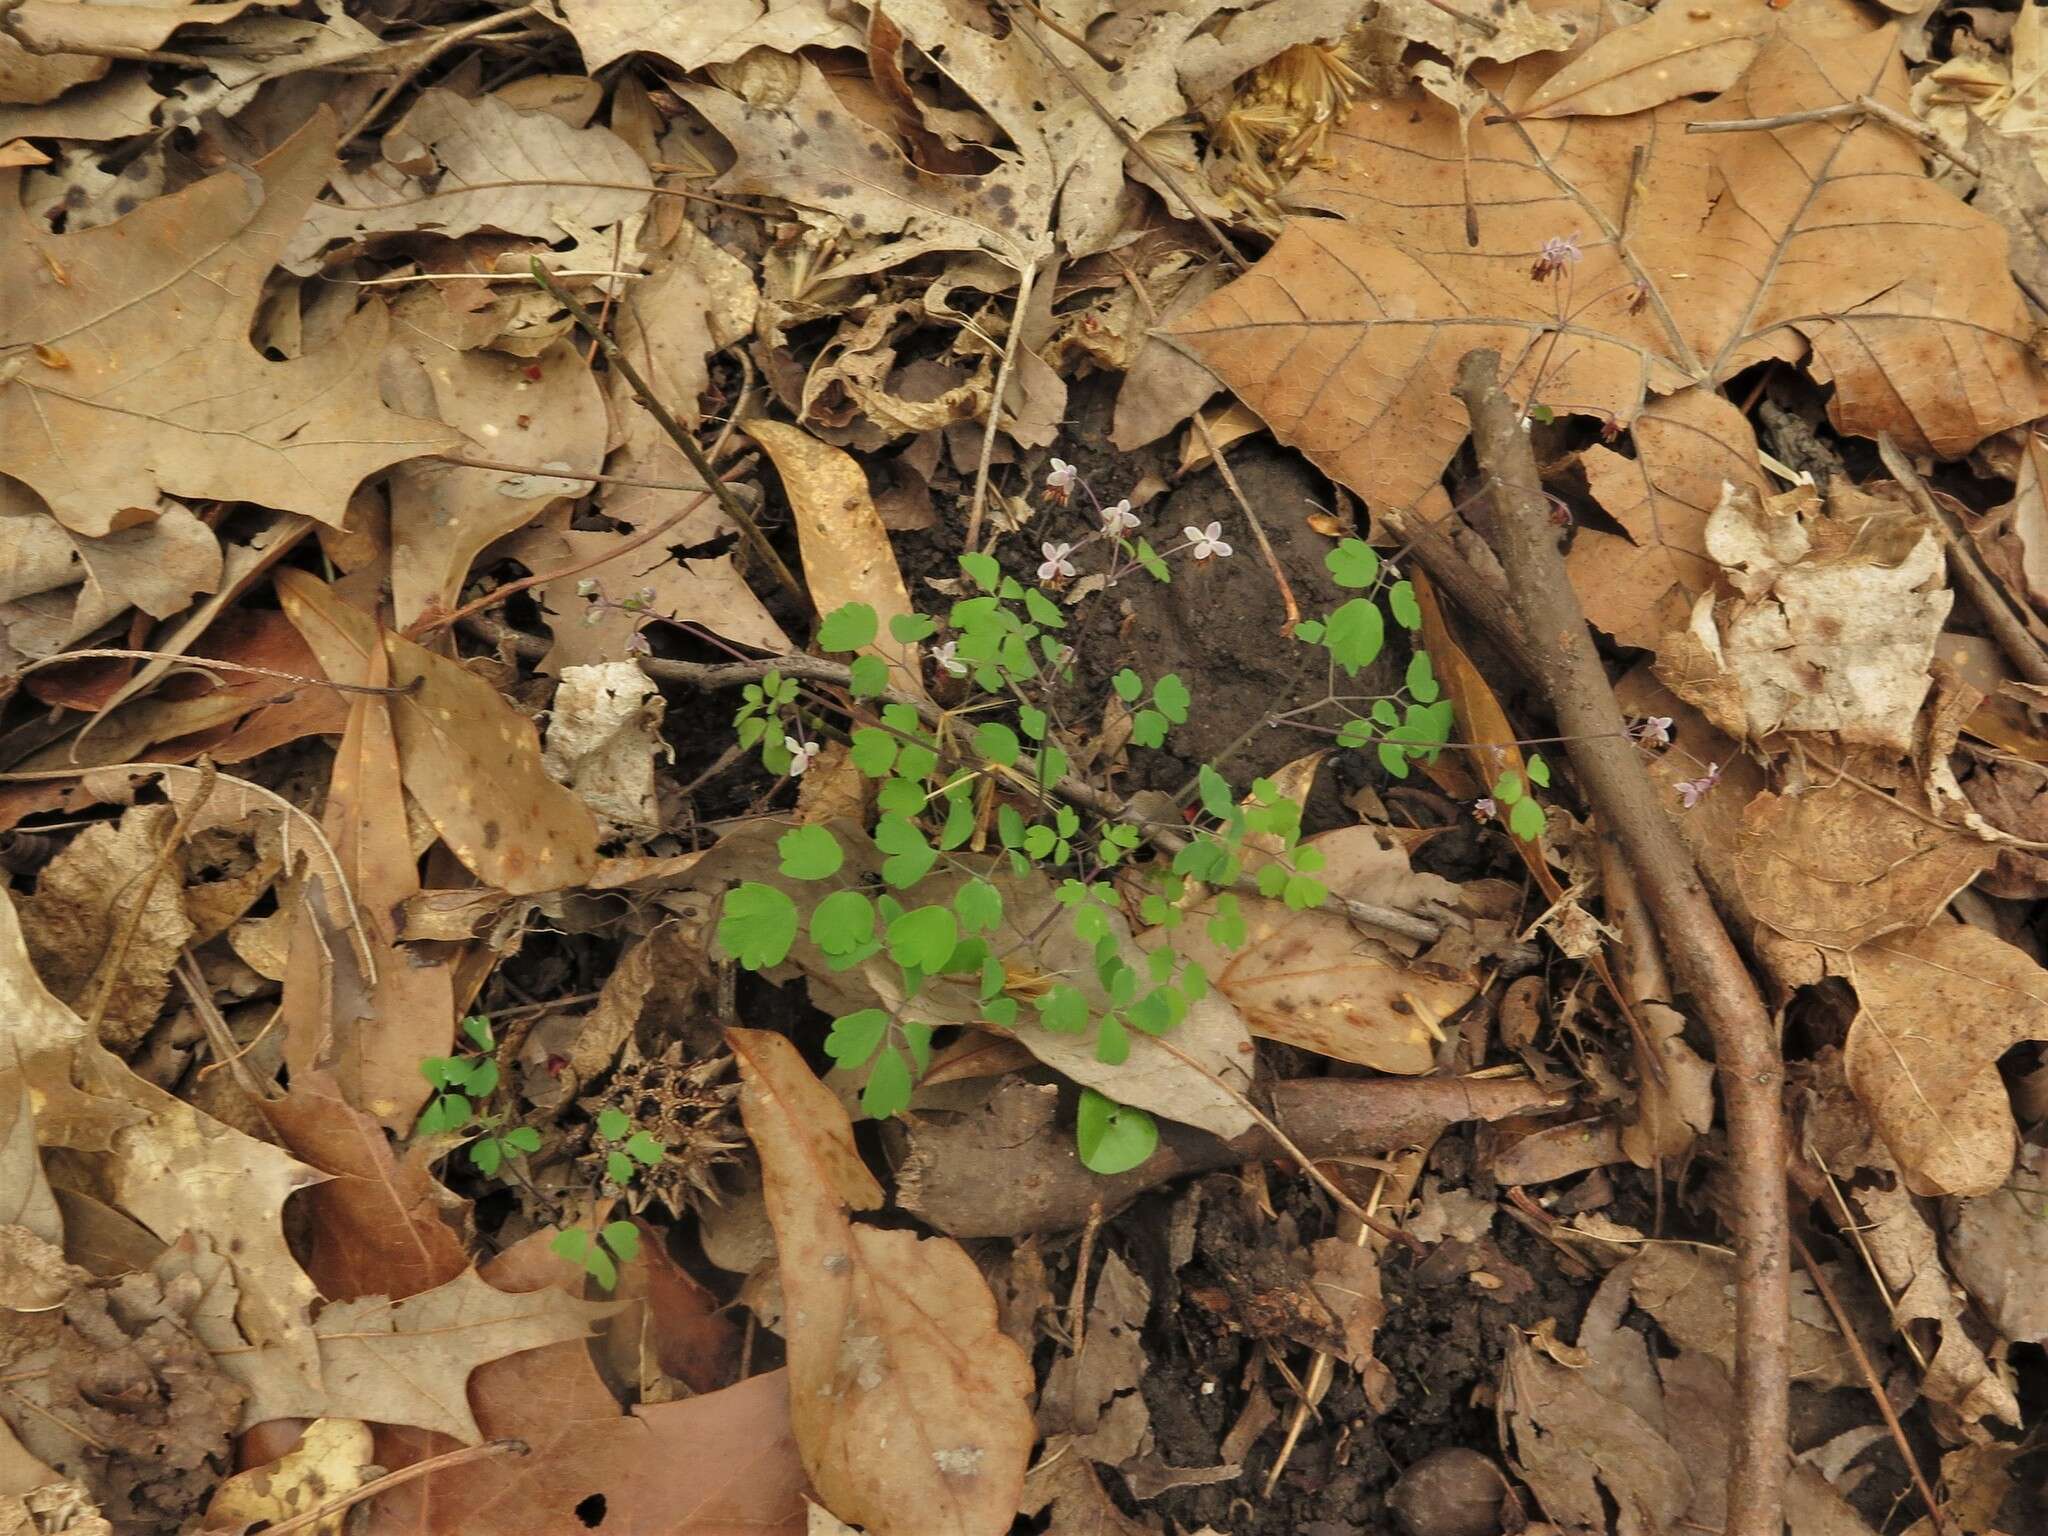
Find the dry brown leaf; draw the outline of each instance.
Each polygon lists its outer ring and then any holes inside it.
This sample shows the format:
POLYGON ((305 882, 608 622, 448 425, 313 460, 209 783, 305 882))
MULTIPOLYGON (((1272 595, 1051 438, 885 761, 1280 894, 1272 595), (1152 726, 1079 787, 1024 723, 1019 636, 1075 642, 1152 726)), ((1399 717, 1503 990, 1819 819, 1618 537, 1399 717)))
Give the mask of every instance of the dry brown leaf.
POLYGON ((700 0, 686 11, 659 0, 562 0, 561 11, 583 57, 585 68, 593 73, 633 52, 653 54, 683 72, 735 60, 756 47, 793 55, 805 47, 860 48, 859 29, 829 14, 823 0, 700 0))
POLYGON ((442 1216, 456 1199, 433 1181, 421 1152, 397 1159, 377 1121, 344 1099, 332 1078, 318 1072, 294 1073, 289 1094, 262 1104, 263 1112, 288 1148, 307 1164, 330 1176, 304 1192, 300 1202, 308 1212, 307 1268, 322 1295, 334 1301, 374 1295, 405 1298, 454 1280, 467 1266, 461 1238, 442 1216))
POLYGON ((470 99, 442 87, 430 87, 383 139, 384 160, 359 172, 343 169, 331 177, 337 200, 314 202, 294 231, 282 261, 292 272, 317 270, 321 250, 331 242, 385 232, 430 231, 451 239, 485 229, 555 241, 573 228, 606 228, 639 213, 649 202, 651 178, 645 161, 621 139, 603 127, 574 128, 549 112, 522 112, 492 95, 470 99))
MULTIPOLYGON (((595 1320, 613 1310, 609 1303, 587 1303, 554 1288, 512 1293, 492 1286, 471 1269, 436 1288, 396 1302, 377 1295, 326 1305, 315 1322, 321 1373, 309 1383, 293 1370, 274 1371, 271 1351, 244 1345, 238 1334, 221 1332, 202 1312, 197 1327, 226 1370, 249 1390, 243 1426, 281 1417, 344 1417, 433 1430, 472 1445, 486 1438, 472 1411, 465 1386, 478 1365, 529 1350, 587 1337, 595 1320)), ((203 1261, 193 1272, 207 1279, 203 1261)))
POLYGON ((50 101, 77 84, 98 80, 109 72, 110 50, 156 50, 182 25, 227 23, 259 0, 222 0, 218 3, 192 3, 188 0, 89 7, 61 0, 26 0, 9 15, 9 33, 0 34, 0 101, 32 104, 50 101))
MULTIPOLYGON (((360 933, 375 957, 374 981, 366 983, 351 969, 319 963, 318 905, 306 902, 298 914, 283 1002, 287 1062, 293 1082, 318 1066, 333 1071, 342 1094, 394 1132, 404 1132, 432 1090, 418 1068, 423 1057, 446 1054, 455 1026, 454 976, 446 957, 399 947, 394 914, 422 888, 405 817, 392 813, 405 802, 389 699, 379 694, 356 694, 330 776, 323 822, 358 910, 360 933)), ((370 653, 361 681, 371 688, 388 687, 389 665, 383 649, 370 653)))
POLYGON ((1969 1290, 2000 1337, 2020 1344, 2048 1341, 2048 1290, 2039 1285, 2040 1276, 2048 1272, 2048 1223, 2041 1219, 2043 1196, 2048 1193, 2048 1152, 2031 1144, 2021 1147, 2017 1165, 2004 1187, 1980 1198, 1950 1200, 1944 1206, 1945 1247, 1954 1276, 1969 1290))
MULTIPOLYGON (((256 1523, 278 1523, 343 1497, 377 1474, 370 1427, 358 1420, 322 1417, 307 1425, 299 1444, 276 1461, 242 1471, 222 1482, 208 1503, 199 1530, 241 1533, 256 1523)), ((338 1512, 310 1526, 313 1536, 340 1536, 346 1512, 338 1512)))
POLYGON ((1845 1044, 1845 1074, 1915 1193, 1983 1196, 2003 1186, 2010 1173, 2019 1137, 1997 1060, 2022 1040, 2048 1039, 2048 975, 2030 956, 1971 925, 1944 921, 1920 930, 1891 934, 1854 951, 1851 977, 1859 1004, 1845 1044))
POLYGON ((416 414, 440 418, 465 435, 460 451, 467 456, 536 466, 561 473, 552 479, 423 460, 399 466, 391 475, 391 588, 397 626, 408 627, 424 613, 453 608, 475 557, 488 545, 534 520, 554 501, 589 489, 576 475, 599 471, 605 457, 607 422, 603 399, 581 353, 570 342, 558 342, 528 361, 491 351, 458 349, 435 321, 449 312, 438 293, 402 303, 397 312, 404 360, 388 354, 383 378, 394 399, 416 414))
MULTIPOLYGON (((1736 1341, 1735 1304, 1736 1262, 1727 1251, 1688 1245, 1649 1243, 1630 1264, 1632 1300, 1652 1316, 1676 1345, 1708 1355, 1732 1374, 1735 1367, 1736 1341)), ((1792 1379, 1805 1385, 1832 1388, 1861 1383, 1855 1357, 1809 1277, 1800 1270, 1792 1276, 1791 1343, 1786 1363, 1792 1379)))
POLYGON ((741 1066, 743 1117, 762 1160, 765 1198, 776 1239, 787 1312, 791 1412, 806 1468, 829 1509, 881 1536, 1000 1536, 1010 1530, 1034 1436, 1030 1406, 1031 1372, 1024 1353, 1000 1331, 994 1298, 973 1262, 955 1241, 854 1223, 850 1212, 878 1208, 882 1191, 860 1161, 845 1112, 785 1038, 761 1031, 730 1030, 727 1035, 741 1066))
POLYGON ((130 507, 156 508, 162 495, 257 502, 340 525, 349 496, 364 477, 400 460, 453 445, 445 427, 388 411, 377 398, 374 362, 387 332, 384 311, 373 303, 344 320, 327 346, 288 363, 267 362, 246 339, 270 270, 332 167, 337 124, 324 108, 253 170, 234 166, 100 229, 58 236, 9 196, 0 197, 0 286, 16 296, 0 325, 0 349, 18 350, 0 390, 0 469, 33 487, 67 529, 97 539, 115 530, 130 507), (111 433, 126 445, 121 454, 103 451, 111 433))
POLYGON ((925 691, 918 645, 905 645, 888 632, 891 618, 914 613, 887 531, 875 509, 864 470, 856 459, 790 424, 754 419, 742 425, 775 463, 795 518, 807 581, 818 612, 826 615, 847 602, 864 602, 873 607, 881 622, 877 638, 866 650, 890 663, 897 685, 917 694, 925 691))
MULTIPOLYGON (((606 1524, 622 1532, 660 1532, 667 1536, 802 1536, 804 1477, 790 1430, 787 1376, 778 1370, 718 1391, 622 1414, 580 1341, 527 1351, 480 1366, 470 1378, 470 1399, 485 1435, 523 1439, 532 1449, 527 1457, 487 1459, 430 1474, 381 1496, 370 1508, 364 1536, 468 1536, 481 1529, 503 1536, 587 1536, 592 1497, 602 1497, 606 1524)), ((566 1283, 572 1274, 551 1251, 544 1231, 493 1260, 486 1277, 508 1291, 529 1291, 566 1283)), ((378 1461, 398 1468, 450 1447, 448 1440, 419 1431, 380 1432, 378 1461)))
MULTIPOLYGON (((1442 1023, 1472 999, 1475 987, 1413 967, 1397 952, 1368 937, 1342 913, 1332 909, 1295 910, 1278 901, 1244 893, 1238 897, 1250 938, 1234 950, 1212 940, 1202 914, 1194 913, 1166 938, 1179 953, 1204 965, 1215 988, 1239 1010, 1254 1034, 1386 1072, 1423 1073, 1433 1069, 1442 1023)), ((1337 896, 1410 910, 1426 909, 1429 903, 1456 904, 1458 887, 1435 876, 1414 873, 1400 848, 1382 843, 1373 828, 1344 828, 1305 841, 1326 859, 1318 878, 1337 896)))
POLYGON ((1648 110, 1686 96, 1715 94, 1735 86, 1769 39, 1785 26, 1795 27, 1800 41, 1817 45, 1832 40, 1851 41, 1871 29, 1873 17, 1854 5, 1811 0, 1790 11, 1745 0, 1696 0, 1696 4, 1662 5, 1630 24, 1610 31, 1575 56, 1536 92, 1522 110, 1532 119, 1584 115, 1618 116, 1648 110))
POLYGON ((1716 391, 1692 390, 1651 402, 1631 425, 1632 456, 1601 445, 1588 446, 1579 456, 1590 490, 1626 536, 1588 525, 1577 530, 1566 560, 1589 620, 1627 645, 1653 650, 1686 621, 1699 594, 1712 588, 1718 568, 1705 549, 1705 523, 1730 485, 1761 493, 1765 486, 1753 434, 1743 413, 1716 391))
POLYGON ((578 884, 597 864, 597 828, 591 813, 575 795, 545 775, 534 728, 490 683, 460 665, 387 631, 304 571, 285 570, 275 579, 280 602, 334 677, 358 683, 380 643, 390 660, 392 685, 401 691, 390 700, 404 782, 457 858, 487 884, 517 895, 578 884))
POLYGON ((131 1050, 151 1028, 169 992, 171 972, 194 934, 183 904, 184 849, 169 846, 178 817, 170 807, 160 804, 129 807, 118 823, 99 823, 82 832, 41 872, 34 894, 21 906, 20 922, 31 960, 46 986, 69 1006, 89 1016, 98 1013, 98 1038, 119 1054, 131 1050))
POLYGON ((1933 920, 1957 893, 1999 858, 1999 848, 1959 829, 1937 826, 1929 813, 1913 814, 1910 787, 1896 800, 1841 781, 1794 796, 1763 793, 1744 808, 1734 871, 1750 914, 1787 938, 1841 951, 1899 929, 1916 929, 1933 920))
POLYGON ((1020 1513, 1036 1517, 1051 1506, 1051 1517, 1043 1536, 1151 1536, 1151 1528, 1126 1515, 1107 1494, 1087 1456, 1064 1441, 1051 1440, 1027 1476, 1020 1502, 1020 1513))
POLYGON ((1766 500, 1731 486, 1705 524, 1705 549, 1737 594, 1698 597, 1684 632, 1660 642, 1659 676, 1681 697, 1700 708, 1719 729, 1738 738, 1761 740, 1781 730, 1828 734, 1847 747, 1876 747, 1904 757, 1911 750, 1916 719, 1929 691, 1934 648, 1951 608, 1941 541, 1910 506, 1837 482, 1821 514, 1807 492, 1766 500))
MULTIPOLYGON (((1119 1466, 1153 1449, 1150 1413, 1139 1387, 1148 1364, 1143 1334, 1151 1303, 1151 1288, 1114 1250, 1105 1255, 1089 1308, 1079 1353, 1062 1354, 1047 1373, 1039 1395, 1036 1427, 1050 1445, 1058 1436, 1075 1456, 1119 1466)), ((1027 1480, 1024 1503, 1030 1503, 1030 1485, 1027 1480)))
MULTIPOLYGON (((1443 404, 1457 360, 1473 347, 1495 347, 1508 359, 1509 389, 1553 407, 1628 425, 1650 396, 1717 382, 1768 358, 1801 359, 1836 391, 1830 407, 1837 426, 1951 454, 2048 408, 2048 385, 2025 349, 2031 326, 2011 282, 1981 259, 2000 237, 1995 226, 1925 180, 1918 149, 1880 123, 1832 120, 1719 139, 1686 134, 1687 122, 1767 116, 1822 107, 1867 93, 1902 107, 1903 77, 1890 26, 1852 43, 1815 48, 1786 33, 1767 43, 1741 82, 1710 105, 1673 101, 1650 116, 1529 123, 1483 119, 1470 125, 1468 156, 1456 112, 1432 100, 1361 104, 1331 137, 1332 170, 1304 173, 1289 190, 1293 200, 1344 218, 1293 222, 1261 263, 1173 330, 1286 440, 1370 501, 1411 506, 1432 486, 1465 435, 1465 421, 1443 404), (1567 265, 1570 293, 1588 296, 1559 331, 1556 290, 1531 279, 1531 264, 1547 241, 1574 239, 1583 253, 1567 265)), ((1544 70, 1524 64, 1476 75, 1504 112, 1526 103, 1544 70)))
POLYGON ((46 1242, 62 1244, 64 1232, 60 1211, 41 1165, 36 1133, 34 1103, 26 1076, 17 1064, 0 1069, 0 1226, 21 1229, 46 1242))

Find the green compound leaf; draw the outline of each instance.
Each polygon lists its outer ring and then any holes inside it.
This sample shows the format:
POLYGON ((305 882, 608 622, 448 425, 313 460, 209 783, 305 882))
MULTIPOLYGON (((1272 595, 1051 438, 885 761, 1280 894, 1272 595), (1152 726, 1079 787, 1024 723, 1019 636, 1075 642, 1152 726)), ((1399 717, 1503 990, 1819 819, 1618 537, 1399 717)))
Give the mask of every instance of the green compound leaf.
POLYGON ((1168 718, 1159 710, 1144 708, 1137 711, 1132 720, 1131 743, 1137 746, 1147 748, 1157 748, 1163 746, 1166 740, 1169 727, 1168 718))
POLYGON ((890 1016, 881 1008, 868 1008, 840 1017, 833 1022, 824 1046, 825 1053, 839 1065, 851 1068, 865 1064, 881 1045, 887 1034, 890 1016))
POLYGON ((823 825, 813 823, 798 827, 782 835, 777 842, 781 873, 794 879, 809 880, 824 879, 836 873, 844 863, 844 852, 834 835, 823 825))
POLYGON ((975 750, 984 759, 1004 767, 1014 766, 1021 754, 1022 748, 1016 733, 1008 726, 999 722, 986 722, 978 727, 975 734, 975 750))
POLYGON ((1019 727, 1025 736, 1034 741, 1043 741, 1049 723, 1047 714, 1043 710, 1025 704, 1018 709, 1019 727))
POLYGON ((607 1223, 601 1230, 601 1236, 604 1243, 621 1261, 631 1262, 638 1257, 640 1240, 639 1232, 632 1222, 624 1220, 607 1223))
POLYGON ((537 1129, 529 1126, 521 1126, 511 1130, 501 1139, 505 1145, 514 1151, 529 1154, 539 1151, 542 1144, 542 1138, 537 1129))
POLYGON ((891 733, 878 727, 859 727, 851 733, 851 759, 858 770, 868 778, 880 778, 888 774, 895 760, 898 742, 891 733))
POLYGON ((902 1034, 911 1056, 915 1075, 920 1078, 929 1070, 931 1057, 931 1040, 934 1027, 928 1023, 916 1022, 906 1022, 901 1027, 902 1034))
POLYGON ((717 933, 718 944, 746 970, 760 970, 777 964, 785 958, 797 933, 798 911, 790 897, 774 887, 755 882, 745 882, 727 894, 717 933))
POLYGON ((1372 738, 1373 734, 1370 723, 1364 720, 1352 719, 1345 722, 1338 730, 1335 740, 1338 748, 1356 748, 1367 744, 1372 738))
POLYGON ((841 955, 853 952, 872 938, 875 924, 874 906, 866 894, 855 890, 842 890, 826 896, 812 912, 809 927, 811 940, 828 955, 841 955))
POLYGON ((616 1263, 601 1247, 593 1245, 583 1259, 584 1267, 601 1288, 608 1291, 616 1287, 618 1277, 616 1263))
POLYGON ((1383 768, 1395 779, 1407 779, 1409 771, 1408 754, 1406 748, 1391 742, 1383 742, 1378 745, 1377 754, 1383 768))
POLYGON ((1175 725, 1187 723, 1192 694, 1176 674, 1169 673, 1161 677, 1153 688, 1153 704, 1175 725))
POLYGON ((883 880, 892 887, 902 889, 915 884, 927 874, 937 860, 938 854, 915 827, 900 815, 888 814, 881 817, 873 835, 876 847, 886 855, 882 870, 883 880))
POLYGON ((1077 1113, 1077 1147, 1082 1161, 1092 1172, 1106 1176, 1126 1172, 1145 1163, 1156 1149, 1158 1138, 1157 1124, 1143 1111, 1120 1104, 1093 1089, 1083 1089, 1077 1113))
POLYGON ((911 1099, 912 1081, 908 1066, 900 1052, 889 1048, 876 1059, 861 1097, 862 1110, 872 1119, 880 1120, 892 1117, 907 1107, 911 1099))
POLYGON ((1138 699, 1143 691, 1143 681, 1139 674, 1127 666, 1112 676, 1111 683, 1116 694, 1127 703, 1134 702, 1138 699))
POLYGON ((932 616, 921 614, 896 614, 890 618, 888 626, 891 636, 900 643, 907 645, 919 642, 936 632, 937 622, 932 616))
POLYGON ((1532 799, 1524 798, 1513 806, 1509 816, 1509 826, 1514 835, 1525 842, 1533 842, 1540 838, 1546 829, 1546 819, 1540 805, 1532 799))
POLYGON ((1296 874, 1288 877, 1282 892, 1282 897, 1286 906, 1294 910, 1309 910, 1320 906, 1327 896, 1327 889, 1322 883, 1306 875, 1296 874))
POLYGON ((1551 783, 1551 769, 1540 753, 1532 752, 1526 757, 1524 767, 1530 782, 1540 787, 1549 787, 1551 783))
POLYGON ((826 615, 817 631, 817 644, 823 650, 835 652, 853 651, 873 643, 878 633, 878 619, 875 609, 869 604, 856 602, 846 604, 826 615))
POLYGON ((1388 592, 1389 608, 1394 618, 1403 628, 1413 631, 1420 629, 1422 624, 1421 610, 1411 582, 1404 580, 1396 583, 1388 592))
POLYGON ((864 654, 855 658, 849 669, 851 689, 857 697, 866 698, 878 697, 886 691, 888 686, 888 666, 881 658, 871 654, 864 654))
POLYGON ((626 1155, 645 1166, 652 1167, 660 1161, 666 1150, 663 1144, 648 1132, 641 1130, 634 1133, 623 1146, 626 1155))
POLYGON ((462 1021, 462 1031, 480 1050, 489 1051, 495 1049, 495 1042, 490 1021, 485 1015, 470 1015, 462 1021))
POLYGON ((1376 552, 1364 541, 1354 538, 1346 538, 1324 556, 1324 563, 1338 585, 1352 589, 1369 588, 1377 578, 1380 562, 1376 552))
POLYGON ((623 1187, 629 1184, 635 1176, 636 1170, 631 1159, 618 1150, 607 1154, 605 1162, 608 1177, 613 1184, 623 1187))
POLYGON ((900 965, 915 966, 928 973, 938 971, 950 958, 958 941, 958 927, 954 912, 948 907, 934 904, 910 909, 888 923, 886 936, 890 957, 900 965))
POLYGON ((1025 591, 1024 599, 1027 612, 1032 620, 1049 629, 1059 630, 1065 627, 1066 620, 1058 606, 1039 589, 1030 588, 1025 591))
POLYGON ((1523 799, 1524 787, 1521 774, 1512 769, 1507 769, 1501 774, 1492 788, 1492 798, 1501 805, 1512 805, 1523 799))
POLYGON ((1434 675, 1431 659, 1427 651, 1417 651, 1411 658, 1406 671, 1406 686, 1409 693, 1418 703, 1427 704, 1434 702, 1440 694, 1440 687, 1434 675))
POLYGON ((568 1228, 558 1233, 550 1245, 551 1251, 558 1256, 576 1264, 582 1264, 591 1242, 589 1233, 580 1228, 568 1228))
POLYGON ((475 1166, 487 1177, 496 1175, 503 1162, 504 1150, 500 1142, 493 1138, 485 1138, 475 1143, 470 1149, 470 1157, 475 1166))
POLYGON ((1001 577, 1000 566, 994 558, 986 554, 968 553, 960 556, 958 560, 960 567, 979 588, 986 592, 994 591, 1001 577))
POLYGON ((1330 615, 1325 638, 1326 647, 1338 664, 1352 675, 1378 658, 1384 643, 1384 619, 1377 605, 1369 599, 1357 598, 1347 602, 1330 615))
POLYGON ((1390 728, 1396 726, 1400 721, 1400 714, 1392 700, 1384 697, 1375 700, 1370 711, 1372 719, 1381 726, 1390 728))
POLYGON ((607 1142, 621 1141, 630 1134, 632 1123, 630 1117, 623 1111, 615 1107, 609 1107, 600 1111, 596 1121, 599 1132, 607 1142))
POLYGON ((1317 644, 1323 641, 1326 631, 1326 626, 1322 620, 1302 620, 1296 624, 1293 633, 1295 638, 1309 644, 1317 644))
POLYGON ((1004 903, 999 890, 987 881, 977 879, 966 882, 954 895, 953 906, 963 932, 971 934, 992 932, 1001 924, 1004 903))

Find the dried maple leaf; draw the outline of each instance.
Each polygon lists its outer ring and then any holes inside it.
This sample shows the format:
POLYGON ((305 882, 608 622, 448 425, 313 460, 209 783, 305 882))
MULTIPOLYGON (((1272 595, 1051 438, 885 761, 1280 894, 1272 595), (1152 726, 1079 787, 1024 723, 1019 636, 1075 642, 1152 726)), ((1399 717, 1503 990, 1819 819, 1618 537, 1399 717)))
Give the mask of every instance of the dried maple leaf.
POLYGON ((756 47, 792 54, 804 48, 859 48, 862 39, 858 28, 829 14, 823 0, 698 0, 686 9, 662 0, 563 0, 561 12, 583 55, 585 68, 593 73, 633 52, 654 54, 684 72, 735 60, 756 47))
POLYGON ((1035 1432, 1029 1402, 1033 1378, 1025 1355, 998 1327, 995 1300, 974 1262, 955 1241, 855 1223, 850 1216, 882 1205, 882 1190, 859 1159, 846 1113, 785 1038, 764 1031, 727 1031, 743 1075, 742 1113, 762 1160, 765 1199, 779 1254, 789 1349, 791 1415, 806 1468, 828 1507, 878 1536, 1002 1536, 1012 1525, 1035 1432))
POLYGON ((387 330, 383 308, 370 303, 342 324, 330 345, 290 362, 268 362, 248 340, 269 272, 332 168, 337 125, 326 108, 254 168, 232 167, 102 228, 60 236, 18 203, 11 176, 0 172, 0 288, 11 296, 0 324, 0 469, 33 487, 67 529, 98 538, 121 526, 126 508, 156 508, 162 495, 255 502, 341 525, 349 496, 364 477, 399 460, 453 445, 445 427, 388 411, 378 399, 374 362, 387 330))
MULTIPOLYGON (((1837 426, 1951 454, 2048 409, 2048 384, 2025 348, 2031 326, 1997 253, 2003 242, 1996 226, 1927 180, 1916 148, 1882 125, 1840 118, 1718 138, 1687 135, 1688 124, 1807 111, 1867 95, 1903 106, 1903 70, 1891 26, 1819 48, 1788 32, 1771 39, 1738 85, 1708 105, 1678 100, 1647 114, 1550 122, 1477 120, 1466 132, 1453 109, 1425 97, 1362 105, 1332 137, 1333 168, 1300 177, 1290 196, 1343 218, 1292 223, 1260 265, 1182 321, 1173 331, 1290 442, 1369 500, 1411 506, 1435 483, 1466 430, 1444 399, 1459 359, 1473 347, 1495 347, 1509 360, 1510 388, 1532 402, 1628 425, 1651 395, 1712 386, 1763 360, 1801 360, 1836 392, 1830 408, 1837 426), (1568 243, 1556 284, 1531 280, 1547 242, 1568 243)), ((1529 99, 1546 67, 1529 63, 1478 75, 1507 114, 1529 99)))

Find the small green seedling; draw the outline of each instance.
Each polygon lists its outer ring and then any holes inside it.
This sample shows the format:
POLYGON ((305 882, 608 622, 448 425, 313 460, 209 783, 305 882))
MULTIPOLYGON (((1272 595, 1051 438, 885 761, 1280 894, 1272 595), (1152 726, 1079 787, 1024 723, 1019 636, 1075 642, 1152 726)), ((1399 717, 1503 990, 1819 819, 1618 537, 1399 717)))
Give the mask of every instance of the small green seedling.
POLYGON ((583 1228, 569 1228, 558 1233, 551 1243, 551 1250, 560 1257, 580 1267, 605 1290, 615 1289, 618 1278, 618 1264, 632 1261, 638 1256, 640 1236, 633 1222, 618 1219, 604 1225, 595 1236, 583 1228))
POLYGON ((496 1042, 488 1017, 473 1015, 463 1020, 461 1030, 479 1054, 422 1058, 420 1070, 435 1092, 415 1122, 415 1134, 430 1135, 476 1131, 468 1149, 471 1161, 486 1177, 495 1177, 511 1155, 536 1153, 542 1144, 537 1129, 520 1125, 498 1135, 502 1115, 478 1112, 477 1102, 488 1100, 499 1087, 500 1075, 495 1056, 496 1042))

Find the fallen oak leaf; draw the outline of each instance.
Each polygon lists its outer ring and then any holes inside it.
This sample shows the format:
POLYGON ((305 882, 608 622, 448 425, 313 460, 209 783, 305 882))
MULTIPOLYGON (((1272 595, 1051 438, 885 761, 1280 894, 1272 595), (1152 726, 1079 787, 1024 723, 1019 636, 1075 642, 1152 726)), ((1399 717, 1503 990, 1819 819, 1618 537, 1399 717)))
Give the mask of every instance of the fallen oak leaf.
POLYGON ((729 1028, 727 1038, 741 1067, 741 1113, 762 1160, 764 1197, 775 1234, 787 1312, 791 1415, 806 1469, 830 1510, 880 1536, 997 1536, 1010 1530, 1035 1434, 1029 1402, 1033 1376, 1023 1352, 999 1330, 995 1301, 977 1267, 956 1242, 856 1224, 851 1213, 880 1207, 883 1191, 859 1159, 846 1112, 784 1037, 761 1031, 729 1028))
POLYGON ((126 507, 155 507, 162 495, 259 503, 341 525, 349 497, 364 477, 399 460, 455 445, 442 425, 400 415, 381 405, 370 364, 382 346, 387 323, 381 305, 369 304, 345 321, 328 347, 290 362, 270 363, 248 341, 266 278, 333 164, 337 128, 332 112, 325 108, 254 168, 232 167, 100 228, 59 236, 18 204, 14 174, 0 173, 0 286, 16 296, 0 323, 0 353, 12 352, 0 384, 0 469, 34 488, 65 527, 92 538, 112 532, 126 507), (103 451, 108 434, 119 434, 124 452, 103 451))

